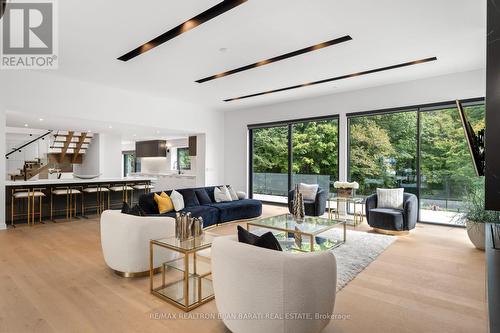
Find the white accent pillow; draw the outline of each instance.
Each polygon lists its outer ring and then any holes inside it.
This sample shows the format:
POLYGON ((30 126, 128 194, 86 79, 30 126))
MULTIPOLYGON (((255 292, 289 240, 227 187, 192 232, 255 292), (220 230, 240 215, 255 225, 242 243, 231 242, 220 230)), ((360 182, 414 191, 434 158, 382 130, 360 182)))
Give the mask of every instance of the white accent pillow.
POLYGON ((390 189, 381 189, 377 188, 377 208, 386 208, 399 209, 403 209, 404 195, 404 188, 390 189))
POLYGON ((178 192, 174 190, 173 190, 170 196, 171 199, 174 207, 175 211, 181 211, 185 206, 183 196, 178 192))
POLYGON ((247 196, 246 192, 240 191, 236 192, 237 195, 239 200, 242 200, 247 198, 247 196))
POLYGON ((315 201, 319 186, 318 184, 310 184, 300 183, 299 186, 299 193, 302 193, 304 201, 305 200, 310 200, 315 201))
POLYGON ((239 198, 237 194, 231 186, 227 186, 227 188, 228 190, 232 201, 239 200, 239 198))
POLYGON ((215 201, 218 202, 223 202, 232 201, 228 189, 224 186, 220 186, 222 187, 215 187, 214 192, 215 201))

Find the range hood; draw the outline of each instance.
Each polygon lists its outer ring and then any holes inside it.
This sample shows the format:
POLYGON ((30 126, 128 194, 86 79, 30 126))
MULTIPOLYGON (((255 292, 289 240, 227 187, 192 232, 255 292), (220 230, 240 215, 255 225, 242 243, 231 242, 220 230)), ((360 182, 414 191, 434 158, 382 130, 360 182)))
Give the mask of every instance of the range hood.
POLYGON ((166 140, 152 140, 148 141, 142 141, 136 142, 135 149, 135 153, 137 158, 152 157, 162 157, 166 158, 167 152, 167 147, 166 140))

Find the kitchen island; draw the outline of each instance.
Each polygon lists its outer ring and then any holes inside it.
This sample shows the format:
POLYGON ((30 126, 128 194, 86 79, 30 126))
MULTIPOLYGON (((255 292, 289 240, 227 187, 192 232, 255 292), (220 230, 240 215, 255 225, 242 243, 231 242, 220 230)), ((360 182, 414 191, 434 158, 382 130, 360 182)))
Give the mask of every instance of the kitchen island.
POLYGON ((31 208, 32 222, 48 221, 52 215, 53 220, 68 217, 68 207, 74 210, 69 216, 75 218, 85 217, 89 214, 95 214, 104 209, 120 209, 123 201, 127 201, 131 206, 135 203, 140 195, 149 191, 151 184, 152 177, 131 177, 115 178, 100 177, 92 179, 70 178, 5 181, 6 197, 6 217, 7 225, 12 225, 12 211, 19 216, 14 216, 15 224, 28 222, 27 214, 29 204, 31 208), (33 198, 28 202, 27 197, 19 197, 13 201, 16 192, 40 192, 44 194, 40 203, 38 197, 33 198), (56 189, 63 193, 59 195, 51 195, 56 189), (74 195, 66 195, 72 191, 80 193, 74 195), (41 218, 37 215, 41 209, 41 218), (51 200, 53 209, 51 215, 51 200), (122 189, 129 189, 125 193, 122 189))

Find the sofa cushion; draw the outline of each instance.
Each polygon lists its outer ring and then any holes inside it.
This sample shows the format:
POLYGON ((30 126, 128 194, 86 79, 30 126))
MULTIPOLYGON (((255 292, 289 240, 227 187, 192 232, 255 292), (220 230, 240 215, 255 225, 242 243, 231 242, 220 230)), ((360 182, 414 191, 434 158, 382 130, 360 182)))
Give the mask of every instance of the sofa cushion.
POLYGON ((262 204, 260 201, 251 199, 244 199, 235 201, 218 203, 214 203, 207 205, 218 209, 220 214, 220 222, 224 222, 259 217, 262 213, 262 204))
POLYGON ((377 208, 384 208, 403 209, 404 195, 404 188, 390 189, 383 189, 377 188, 377 208))
POLYGON ((145 214, 139 205, 135 205, 131 208, 128 204, 127 202, 123 202, 121 213, 126 214, 137 216, 145 216, 145 214))
POLYGON ((154 199, 158 207, 158 210, 160 214, 169 212, 174 210, 174 207, 172 201, 168 195, 164 192, 162 192, 161 195, 154 193, 154 199))
MULTIPOLYGON (((149 194, 144 194, 139 197, 139 205, 142 209, 146 215, 155 215, 159 213, 158 206, 155 201, 154 198, 154 193, 147 193, 149 194)), ((161 192, 160 192, 156 194, 161 194, 161 192)))
POLYGON ((267 232, 260 236, 251 233, 242 227, 237 225, 238 235, 238 240, 239 242, 264 248, 273 250, 282 251, 282 249, 278 241, 275 236, 271 232, 267 232))
POLYGON ((215 202, 219 203, 222 202, 228 202, 232 201, 229 191, 226 186, 215 187, 214 192, 215 202))
POLYGON ((185 207, 184 199, 182 195, 178 191, 174 190, 169 194, 174 206, 175 211, 182 211, 185 207))
POLYGON ((228 185, 227 188, 229 193, 232 200, 232 201, 239 200, 239 198, 237 194, 233 188, 232 187, 228 185))
MULTIPOLYGON (((203 220, 203 227, 205 228, 209 226, 217 224, 219 220, 219 212, 216 208, 205 206, 192 206, 190 207, 186 207, 180 211, 185 213, 190 212, 192 216, 197 218, 201 217, 203 220)), ((167 216, 175 218, 176 214, 175 212, 169 212, 160 216, 167 216)))
POLYGON ((375 208, 370 210, 370 224, 372 227, 386 230, 403 231, 403 210, 399 209, 387 208, 375 208))
POLYGON ((320 186, 317 184, 310 184, 300 183, 298 187, 299 191, 303 196, 304 201, 305 200, 310 200, 314 201, 316 199, 316 195, 320 186))
POLYGON ((209 196, 206 190, 204 189, 199 189, 195 190, 195 193, 200 205, 204 205, 212 203, 212 201, 209 196))
POLYGON ((179 189, 178 192, 182 194, 184 201, 184 206, 187 207, 199 206, 201 204, 200 203, 194 190, 192 189, 179 189))

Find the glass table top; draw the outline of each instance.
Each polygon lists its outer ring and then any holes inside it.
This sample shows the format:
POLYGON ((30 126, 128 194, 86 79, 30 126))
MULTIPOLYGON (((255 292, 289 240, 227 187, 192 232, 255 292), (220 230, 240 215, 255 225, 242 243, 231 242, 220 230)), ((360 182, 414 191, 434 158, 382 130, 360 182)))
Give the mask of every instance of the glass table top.
POLYGON ((181 241, 175 237, 171 237, 154 240, 153 241, 154 244, 160 245, 179 252, 188 252, 201 250, 210 247, 215 236, 205 233, 200 236, 181 241))
POLYGON ((298 221, 290 214, 279 215, 265 218, 247 223, 249 225, 280 230, 290 232, 299 232, 304 234, 317 235, 340 224, 344 224, 345 220, 324 218, 320 217, 306 216, 303 221, 298 221))

